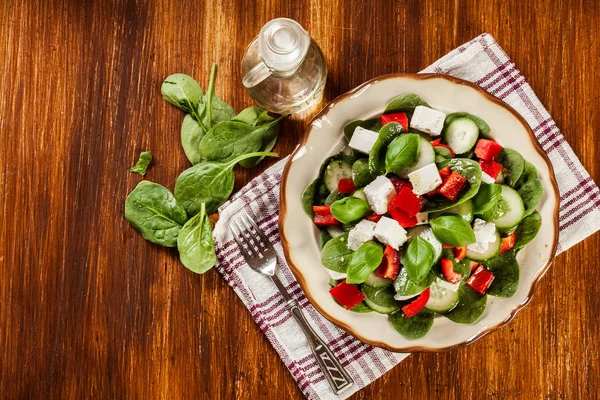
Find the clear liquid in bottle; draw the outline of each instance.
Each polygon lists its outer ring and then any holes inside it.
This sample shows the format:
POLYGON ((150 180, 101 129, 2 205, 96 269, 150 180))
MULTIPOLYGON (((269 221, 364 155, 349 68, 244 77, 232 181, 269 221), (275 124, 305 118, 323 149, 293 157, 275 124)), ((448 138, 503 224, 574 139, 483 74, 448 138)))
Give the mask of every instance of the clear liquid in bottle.
POLYGON ((258 106, 277 114, 287 114, 296 113, 306 109, 320 100, 326 82, 327 70, 325 59, 317 43, 312 40, 307 32, 295 21, 285 18, 278 18, 267 23, 256 38, 250 43, 242 62, 243 83, 258 106))

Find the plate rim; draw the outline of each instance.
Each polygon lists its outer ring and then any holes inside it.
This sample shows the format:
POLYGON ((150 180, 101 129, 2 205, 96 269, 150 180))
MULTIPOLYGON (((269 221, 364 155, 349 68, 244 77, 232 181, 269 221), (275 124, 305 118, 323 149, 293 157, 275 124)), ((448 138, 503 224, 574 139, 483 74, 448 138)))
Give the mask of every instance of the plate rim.
POLYGON ((442 352, 449 351, 464 347, 507 325, 531 301, 541 280, 555 259, 558 242, 560 195, 553 166, 548 156, 543 150, 532 130, 522 115, 508 104, 492 95, 474 83, 448 75, 436 73, 392 73, 373 78, 350 90, 340 95, 331 101, 316 115, 307 123, 302 138, 288 159, 282 173, 279 206, 279 213, 278 228, 282 246, 286 261, 304 293, 310 302, 321 315, 353 336, 365 343, 394 352, 442 352), (285 234, 284 223, 287 207, 286 191, 288 174, 294 159, 298 152, 302 149, 311 133, 314 122, 326 116, 336 105, 372 84, 394 78, 404 78, 416 80, 443 79, 455 84, 467 86, 475 90, 487 100, 505 109, 515 116, 528 133, 533 147, 546 163, 549 173, 550 181, 556 200, 556 204, 554 208, 554 227, 552 247, 549 259, 535 276, 527 296, 504 320, 497 324, 484 329, 468 339, 454 345, 438 348, 422 346, 395 347, 383 342, 368 339, 355 332, 352 327, 327 313, 306 289, 305 278, 300 269, 291 261, 288 241, 285 234))

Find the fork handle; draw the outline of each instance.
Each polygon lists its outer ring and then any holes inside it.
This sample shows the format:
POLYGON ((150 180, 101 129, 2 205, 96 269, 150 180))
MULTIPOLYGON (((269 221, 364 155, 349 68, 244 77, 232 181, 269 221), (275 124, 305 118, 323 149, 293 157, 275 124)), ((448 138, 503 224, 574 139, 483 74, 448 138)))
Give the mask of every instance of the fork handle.
POLYGON ((286 301, 285 307, 291 312, 295 319, 302 329, 308 340, 311 350, 327 380, 335 394, 339 394, 353 385, 352 379, 327 345, 317 334, 308 323, 297 301, 288 294, 283 285, 276 276, 272 276, 273 280, 286 301))

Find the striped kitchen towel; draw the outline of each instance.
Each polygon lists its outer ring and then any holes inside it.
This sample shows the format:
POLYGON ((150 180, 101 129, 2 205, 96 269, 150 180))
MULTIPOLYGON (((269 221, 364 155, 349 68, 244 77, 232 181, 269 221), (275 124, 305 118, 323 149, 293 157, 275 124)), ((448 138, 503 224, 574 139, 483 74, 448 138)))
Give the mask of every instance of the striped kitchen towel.
MULTIPOLYGON (((213 232, 217 253, 217 269, 248 308, 259 327, 269 339, 304 394, 308 399, 343 399, 364 387, 392 368, 408 355, 391 352, 362 343, 321 316, 306 298, 285 261, 278 232, 279 187, 285 159, 277 163, 238 192, 220 210, 220 218, 213 232), (339 396, 334 395, 319 368, 299 327, 284 306, 283 300, 269 279, 256 273, 248 267, 232 238, 228 223, 233 214, 244 208, 250 215, 254 215, 259 226, 267 235, 277 251, 280 261, 279 276, 291 295, 299 302, 309 322, 328 343, 356 383, 355 387, 339 396)), ((561 195, 559 252, 563 251, 600 229, 600 192, 567 143, 549 114, 513 63, 490 35, 484 34, 448 54, 423 71, 447 74, 474 82, 513 107, 526 119, 553 164, 561 195)))

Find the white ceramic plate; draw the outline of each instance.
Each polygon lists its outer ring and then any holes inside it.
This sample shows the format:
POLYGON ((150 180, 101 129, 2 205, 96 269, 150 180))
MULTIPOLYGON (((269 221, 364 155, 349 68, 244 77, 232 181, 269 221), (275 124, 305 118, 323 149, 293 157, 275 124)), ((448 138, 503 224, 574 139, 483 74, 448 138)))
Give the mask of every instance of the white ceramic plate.
POLYGON ((309 124, 303 140, 293 153, 283 173, 280 207, 279 229, 287 261, 311 303, 327 318, 364 342, 391 350, 404 352, 449 350, 466 345, 505 325, 529 302, 539 281, 553 260, 557 244, 559 195, 552 167, 523 118, 507 105, 473 84, 456 78, 435 74, 393 74, 374 79, 339 97, 325 107, 309 124), (329 294, 329 275, 320 262, 319 231, 302 209, 301 195, 306 186, 317 177, 320 165, 329 156, 338 153, 346 144, 343 134, 343 127, 352 120, 369 118, 381 114, 389 101, 403 93, 415 93, 434 108, 446 112, 465 111, 483 118, 491 128, 490 136, 503 146, 517 150, 530 162, 537 167, 544 189, 544 194, 537 208, 542 217, 542 226, 539 235, 517 256, 520 266, 520 282, 518 292, 511 298, 506 299, 489 296, 485 313, 474 325, 457 324, 443 317, 436 318, 433 327, 425 337, 413 341, 406 339, 394 330, 386 315, 375 313, 361 314, 348 311, 339 306, 329 294))

